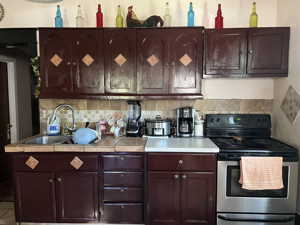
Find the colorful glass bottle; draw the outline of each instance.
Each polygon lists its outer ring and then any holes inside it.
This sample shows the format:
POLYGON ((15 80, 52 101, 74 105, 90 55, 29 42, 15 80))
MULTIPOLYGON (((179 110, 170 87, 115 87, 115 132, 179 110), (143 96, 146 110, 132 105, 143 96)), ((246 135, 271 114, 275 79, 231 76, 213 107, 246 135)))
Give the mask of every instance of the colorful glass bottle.
POLYGON ((124 20, 121 12, 121 8, 119 4, 118 6, 118 10, 116 20, 116 27, 121 28, 123 27, 124 21, 123 23, 124 20))
POLYGON ((61 12, 60 7, 61 6, 57 5, 57 8, 55 20, 55 26, 56 28, 60 28, 63 27, 63 19, 61 15, 61 12))
POLYGON ((188 26, 194 26, 194 15, 193 6, 192 2, 190 2, 188 14, 188 26))
POLYGON ((164 22, 164 26, 169 27, 171 26, 171 18, 169 6, 169 4, 167 1, 165 8, 164 22))
POLYGON ((79 4, 77 10, 76 23, 76 27, 84 27, 84 17, 82 15, 81 7, 79 4))
POLYGON ((257 27, 258 25, 258 16, 256 12, 256 2, 253 2, 253 6, 251 15, 250 16, 250 27, 257 27))
POLYGON ((223 19, 224 19, 222 15, 221 4, 218 4, 217 18, 216 16, 215 21, 215 29, 222 29, 223 27, 223 19))
POLYGON ((96 21, 97 27, 103 27, 103 14, 101 8, 101 4, 98 4, 98 12, 96 14, 96 21))

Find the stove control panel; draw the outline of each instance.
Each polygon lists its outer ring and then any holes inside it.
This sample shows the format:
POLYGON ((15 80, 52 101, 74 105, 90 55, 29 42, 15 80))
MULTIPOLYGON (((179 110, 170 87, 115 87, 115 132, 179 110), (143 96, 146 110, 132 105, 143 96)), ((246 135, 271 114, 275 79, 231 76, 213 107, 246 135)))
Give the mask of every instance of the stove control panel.
POLYGON ((263 129, 270 129, 271 127, 271 119, 270 115, 264 114, 207 114, 206 117, 206 128, 211 129, 226 129, 230 128, 249 129, 258 129, 256 128, 263 129))

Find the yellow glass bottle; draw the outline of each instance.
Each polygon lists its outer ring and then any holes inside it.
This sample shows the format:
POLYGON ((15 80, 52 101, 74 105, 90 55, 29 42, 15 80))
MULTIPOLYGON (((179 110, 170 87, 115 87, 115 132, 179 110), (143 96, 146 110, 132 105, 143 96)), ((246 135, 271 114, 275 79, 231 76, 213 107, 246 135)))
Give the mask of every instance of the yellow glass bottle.
POLYGON ((121 12, 121 8, 119 4, 118 6, 118 10, 116 20, 116 27, 121 28, 122 28, 124 24, 123 19, 122 13, 121 12))
POLYGON ((256 2, 253 2, 253 6, 251 15, 250 16, 250 27, 257 27, 258 25, 258 16, 256 12, 256 2))

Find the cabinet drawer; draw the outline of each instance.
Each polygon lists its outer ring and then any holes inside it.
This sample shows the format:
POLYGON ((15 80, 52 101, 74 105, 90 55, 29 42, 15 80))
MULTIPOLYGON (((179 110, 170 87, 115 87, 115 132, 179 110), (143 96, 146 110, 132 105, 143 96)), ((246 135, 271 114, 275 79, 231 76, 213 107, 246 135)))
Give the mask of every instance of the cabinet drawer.
POLYGON ((143 189, 141 188, 132 188, 126 187, 122 188, 116 187, 110 187, 108 188, 104 188, 104 201, 107 202, 143 202, 143 194, 144 196, 143 189))
POLYGON ((98 171, 98 158, 97 154, 88 154, 59 153, 49 153, 45 154, 41 153, 35 153, 33 154, 22 154, 14 156, 14 170, 19 171, 38 171, 36 172, 43 171, 98 171), (83 163, 80 168, 76 169, 71 165, 72 159, 73 161, 76 156, 83 163), (31 157, 37 162, 37 166, 33 169, 26 165, 26 163, 31 157))
POLYGON ((118 186, 116 187, 125 186, 130 186, 139 187, 143 186, 144 180, 144 174, 141 172, 104 172, 104 185, 107 186, 118 186))
POLYGON ((149 170, 166 171, 215 171, 216 169, 216 156, 213 154, 157 154, 153 153, 148 155, 148 168, 149 170))
POLYGON ((117 223, 136 224, 142 224, 144 219, 143 220, 144 215, 143 204, 104 204, 104 214, 102 218, 102 222, 111 223, 117 223))
POLYGON ((144 168, 144 156, 142 155, 103 155, 103 166, 104 170, 109 171, 118 171, 122 170, 135 171, 143 170, 144 168))

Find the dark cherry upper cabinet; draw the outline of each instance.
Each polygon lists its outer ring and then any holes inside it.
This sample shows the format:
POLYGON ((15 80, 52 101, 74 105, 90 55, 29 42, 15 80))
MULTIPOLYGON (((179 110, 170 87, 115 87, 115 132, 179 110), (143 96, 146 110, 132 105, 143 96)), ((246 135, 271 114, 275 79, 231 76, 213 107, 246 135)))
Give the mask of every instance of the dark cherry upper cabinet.
POLYGON ((103 30, 87 29, 82 30, 74 29, 40 29, 40 41, 41 63, 41 70, 42 82, 41 97, 61 98, 62 97, 79 97, 87 95, 104 94, 104 67, 103 30))
POLYGON ((288 72, 288 62, 289 46, 290 28, 264 28, 260 29, 249 29, 249 41, 247 74, 250 76, 287 76, 288 72))
POLYGON ((153 29, 137 30, 137 82, 138 94, 168 94, 169 70, 168 37, 163 30, 157 29, 153 29))
POLYGON ((288 62, 289 46, 290 28, 286 27, 282 28, 273 27, 275 28, 247 28, 225 29, 219 31, 211 29, 205 31, 205 43, 204 78, 223 77, 275 77, 288 76, 288 62))
POLYGON ((64 173, 58 173, 57 176, 56 188, 58 199, 58 222, 69 222, 98 221, 98 172, 80 172, 74 173, 66 172, 64 173))
POLYGON ((216 193, 215 190, 216 185, 215 176, 213 172, 188 172, 181 175, 182 179, 181 202, 182 206, 181 210, 182 212, 181 225, 193 225, 197 224, 210 225, 215 224, 215 217, 216 219, 215 210, 215 203, 214 201, 216 193))
POLYGON ((148 214, 149 225, 180 225, 180 182, 179 177, 176 173, 168 172, 150 172, 148 175, 148 193, 149 216, 148 214))
POLYGON ((103 30, 86 29, 83 31, 78 31, 74 32, 74 42, 73 44, 74 48, 72 56, 73 56, 73 60, 72 65, 74 89, 75 95, 96 94, 104 94, 104 57, 103 34, 103 30))
POLYGON ((67 95, 73 92, 72 75, 72 44, 69 43, 73 38, 72 33, 68 30, 40 29, 39 35, 40 37, 40 44, 41 66, 41 74, 42 80, 41 95, 54 97, 58 95, 67 95))
POLYGON ((247 29, 225 29, 221 30, 209 29, 205 31, 205 66, 204 70, 205 75, 210 75, 211 77, 218 76, 224 76, 222 77, 231 76, 239 76, 246 73, 246 64, 247 44, 247 29))
POLYGON ((55 190, 54 173, 42 173, 20 172, 15 173, 16 195, 16 217, 18 222, 56 222, 56 209, 55 190))
POLYGON ((170 76, 169 80, 170 84, 169 91, 170 94, 201 94, 202 63, 203 59, 203 37, 202 28, 186 28, 184 29, 170 29, 168 32, 170 48, 170 76))
POLYGON ((104 29, 105 55, 105 85, 106 93, 115 94, 136 94, 136 29, 104 29))

